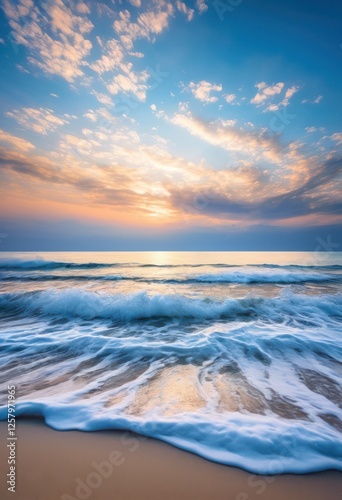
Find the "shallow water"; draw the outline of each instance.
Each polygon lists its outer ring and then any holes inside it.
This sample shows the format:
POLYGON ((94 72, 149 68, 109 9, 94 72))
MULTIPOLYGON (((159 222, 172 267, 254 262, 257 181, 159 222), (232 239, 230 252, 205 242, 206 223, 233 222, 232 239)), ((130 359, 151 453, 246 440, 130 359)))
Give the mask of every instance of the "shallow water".
MULTIPOLYGON (((341 387, 342 361, 342 258, 341 253, 218 253, 146 252, 142 253, 82 253, 0 254, 0 284, 1 330, 0 341, 1 387, 14 383, 17 387, 17 414, 42 414, 48 424, 59 429, 80 429, 123 428, 159 438, 219 462, 236 465, 258 473, 305 472, 334 468, 342 470, 342 398, 341 387)), ((0 417, 6 419, 6 407, 1 406, 0 417)), ((3 390, 0 404, 5 404, 6 394, 3 390)))

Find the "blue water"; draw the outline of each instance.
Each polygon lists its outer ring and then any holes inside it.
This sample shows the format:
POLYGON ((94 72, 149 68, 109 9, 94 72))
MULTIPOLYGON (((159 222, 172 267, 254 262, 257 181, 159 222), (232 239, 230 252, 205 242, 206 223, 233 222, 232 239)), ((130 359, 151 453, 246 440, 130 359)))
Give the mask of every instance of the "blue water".
POLYGON ((6 385, 17 385, 17 415, 42 415, 48 425, 58 429, 127 429, 168 442, 217 462, 238 466, 257 473, 308 472, 333 468, 342 470, 342 398, 341 385, 342 363, 342 253, 231 253, 134 252, 130 253, 82 253, 0 254, 0 345, 1 385, 0 418, 6 419, 6 385))

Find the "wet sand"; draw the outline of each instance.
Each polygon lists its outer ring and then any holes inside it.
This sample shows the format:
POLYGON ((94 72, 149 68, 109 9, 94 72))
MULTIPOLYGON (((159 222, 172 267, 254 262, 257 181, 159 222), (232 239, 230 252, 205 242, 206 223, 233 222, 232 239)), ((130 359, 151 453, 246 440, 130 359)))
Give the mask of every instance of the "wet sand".
POLYGON ((107 431, 94 432, 56 431, 45 426, 40 420, 17 420, 16 463, 16 493, 7 492, 6 475, 9 471, 7 460, 7 423, 0 422, 0 440, 1 444, 0 463, 0 498, 20 500, 220 500, 336 500, 341 498, 342 484, 342 473, 333 471, 304 475, 257 476, 238 469, 213 463, 156 440, 143 438, 130 433, 107 431))

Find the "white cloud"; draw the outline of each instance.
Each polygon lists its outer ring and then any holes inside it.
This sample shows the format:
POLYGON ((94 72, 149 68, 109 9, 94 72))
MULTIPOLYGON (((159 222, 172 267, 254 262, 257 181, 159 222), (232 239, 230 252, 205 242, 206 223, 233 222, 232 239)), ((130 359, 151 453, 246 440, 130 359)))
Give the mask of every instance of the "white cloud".
POLYGON ((220 119, 219 118, 218 123, 224 127, 232 127, 236 125, 237 121, 236 119, 232 119, 224 120, 220 119))
POLYGON ((7 116, 14 119, 21 125, 40 134, 46 135, 49 132, 54 131, 60 126, 68 122, 64 119, 58 117, 53 114, 52 110, 45 108, 40 108, 38 109, 25 107, 20 110, 15 110, 6 113, 7 116))
POLYGON ((110 113, 108 109, 104 108, 99 108, 95 111, 91 109, 89 109, 83 116, 87 118, 93 122, 97 122, 99 128, 103 127, 107 127, 111 128, 113 123, 116 122, 117 118, 110 113))
POLYGON ((258 90, 257 94, 249 101, 258 107, 265 106, 264 112, 274 112, 289 105, 291 99, 295 93, 299 91, 299 86, 294 85, 290 87, 285 90, 283 82, 279 82, 273 85, 269 85, 265 82, 261 82, 255 85, 258 90), (282 93, 284 91, 285 91, 282 100, 278 102, 274 102, 274 97, 282 93))
POLYGON ((106 94, 100 93, 94 90, 91 93, 95 96, 100 103, 105 105, 109 107, 111 107, 113 106, 113 102, 111 98, 111 97, 106 94))
POLYGON ((232 93, 233 94, 226 94, 224 97, 227 103, 231 103, 236 99, 236 95, 232 93))
POLYGON ((143 58, 144 56, 144 54, 140 52, 129 52, 129 55, 135 57, 139 58, 143 58))
POLYGON ((185 113, 188 112, 189 104, 188 102, 182 102, 182 101, 178 103, 178 109, 181 113, 185 113))
POLYGON ((207 11, 208 10, 208 6, 205 2, 205 0, 196 0, 196 5, 198 9, 200 14, 201 14, 207 11))
POLYGON ((141 0, 128 0, 131 5, 138 8, 141 7, 141 0))
POLYGON ((302 100, 301 103, 304 104, 308 103, 309 104, 319 104, 323 98, 323 96, 322 95, 318 95, 314 100, 306 99, 302 100))
POLYGON ((337 145, 342 145, 342 133, 335 133, 331 136, 330 137, 333 141, 337 142, 337 145))
POLYGON ((29 71, 25 68, 22 66, 18 64, 16 64, 16 68, 21 72, 24 73, 29 74, 29 71))
POLYGON ((286 107, 290 104, 290 100, 295 93, 298 92, 299 88, 298 86, 292 86, 286 90, 284 98, 277 104, 272 103, 268 105, 265 111, 277 111, 282 107, 286 107))
POLYGON ((79 2, 76 6, 76 10, 78 13, 85 14, 90 14, 90 8, 83 2, 79 2))
POLYGON ((187 16, 187 20, 190 21, 193 19, 194 14, 194 10, 190 8, 189 9, 185 3, 180 1, 181 0, 176 0, 176 6, 178 10, 179 11, 183 13, 187 16))
POLYGON ((130 13, 128 10, 124 10, 119 13, 119 19, 116 20, 113 25, 114 29, 119 36, 121 41, 125 47, 129 50, 133 49, 134 41, 141 38, 151 39, 151 35, 161 33, 164 29, 168 27, 169 19, 173 14, 174 10, 172 4, 164 1, 156 4, 155 9, 140 13, 137 18, 136 22, 132 22, 130 13))
POLYGON ((106 42, 105 48, 105 52, 100 59, 97 60, 90 65, 91 69, 100 75, 103 73, 114 70, 119 68, 119 65, 123 62, 124 58, 124 52, 122 46, 116 39, 112 39, 106 42))
POLYGON ((72 3, 67 0, 57 0, 45 4, 40 7, 30 0, 19 0, 16 6, 5 0, 3 8, 9 20, 9 24, 12 30, 12 35, 16 43, 25 46, 31 55, 27 58, 30 63, 41 68, 46 74, 56 74, 70 82, 83 75, 82 66, 92 47, 92 43, 84 36, 92 30, 93 26, 89 19, 73 11, 72 3))
POLYGON ((265 82, 261 82, 255 85, 255 86, 258 90, 257 94, 251 99, 251 103, 257 105, 255 106, 260 106, 264 104, 267 100, 271 98, 275 95, 280 94, 284 86, 284 83, 280 82, 276 84, 268 86, 265 82))
POLYGON ((152 111, 156 111, 156 109, 157 109, 155 104, 151 104, 150 108, 151 108, 152 111))
POLYGON ((146 97, 146 92, 148 88, 146 82, 149 77, 148 71, 144 71, 137 73, 128 70, 127 74, 120 74, 115 76, 110 84, 107 85, 108 91, 114 95, 118 94, 120 92, 126 93, 131 93, 140 101, 145 101, 146 97))
POLYGON ((89 109, 83 116, 91 120, 91 121, 95 122, 97 121, 97 117, 95 112, 93 110, 89 109))
POLYGON ((211 93, 214 92, 218 92, 222 91, 222 84, 212 84, 204 80, 198 83, 190 82, 188 88, 192 93, 195 98, 203 102, 210 103, 216 102, 219 98, 216 96, 212 96, 211 93))

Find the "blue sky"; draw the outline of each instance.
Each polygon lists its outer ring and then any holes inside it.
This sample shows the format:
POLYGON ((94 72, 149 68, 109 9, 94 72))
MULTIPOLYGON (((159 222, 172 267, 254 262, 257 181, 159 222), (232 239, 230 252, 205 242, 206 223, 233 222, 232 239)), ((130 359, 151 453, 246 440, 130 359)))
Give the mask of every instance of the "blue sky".
POLYGON ((0 54, 1 59, 0 124, 1 205, 1 250, 154 250, 283 250, 314 250, 320 237, 341 240, 341 88, 342 40, 340 33, 341 5, 336 1, 308 1, 196 0, 187 2, 159 0, 108 1, 104 2, 2 0, 0 54))

